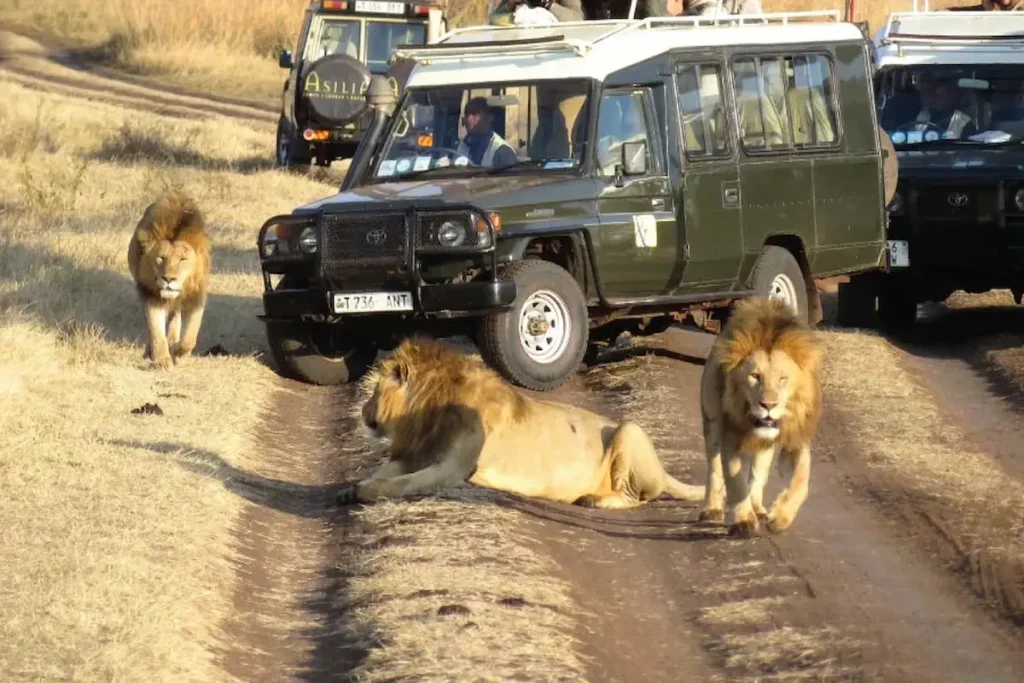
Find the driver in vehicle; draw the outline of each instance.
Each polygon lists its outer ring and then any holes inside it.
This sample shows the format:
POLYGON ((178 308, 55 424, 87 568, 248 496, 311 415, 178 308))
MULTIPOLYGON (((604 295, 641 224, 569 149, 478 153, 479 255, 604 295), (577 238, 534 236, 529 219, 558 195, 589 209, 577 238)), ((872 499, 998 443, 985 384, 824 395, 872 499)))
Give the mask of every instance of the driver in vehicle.
POLYGON ((474 165, 492 168, 510 166, 518 162, 516 152, 503 138, 493 131, 491 124, 491 111, 484 97, 476 97, 469 100, 464 110, 464 123, 468 132, 457 148, 457 153, 468 158, 474 165))
POLYGON ((919 124, 913 129, 924 131, 938 129, 941 136, 961 139, 978 133, 977 126, 970 116, 957 107, 959 96, 959 89, 948 78, 937 78, 930 74, 923 74, 918 78, 917 87, 921 100, 921 108, 915 120, 919 124))

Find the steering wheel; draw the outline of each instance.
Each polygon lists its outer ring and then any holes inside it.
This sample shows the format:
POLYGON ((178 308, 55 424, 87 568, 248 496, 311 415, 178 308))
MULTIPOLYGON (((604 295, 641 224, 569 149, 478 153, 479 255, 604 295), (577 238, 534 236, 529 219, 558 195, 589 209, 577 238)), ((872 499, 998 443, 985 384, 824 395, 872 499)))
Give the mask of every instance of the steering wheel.
POLYGON ((931 121, 913 121, 901 125, 896 128, 894 132, 908 132, 915 127, 923 124, 929 128, 933 129, 941 135, 943 132, 943 128, 931 121))

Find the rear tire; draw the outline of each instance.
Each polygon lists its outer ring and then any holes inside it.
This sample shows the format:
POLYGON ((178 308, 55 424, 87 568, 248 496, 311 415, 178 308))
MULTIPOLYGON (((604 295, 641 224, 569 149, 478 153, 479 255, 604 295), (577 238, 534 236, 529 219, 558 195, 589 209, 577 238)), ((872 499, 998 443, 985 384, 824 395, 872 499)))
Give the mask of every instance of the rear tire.
POLYGON ((561 385, 573 375, 582 361, 587 350, 589 317, 584 297, 575 279, 564 269, 550 262, 532 259, 510 263, 501 277, 513 280, 517 286, 517 299, 509 310, 490 314, 481 319, 478 338, 478 345, 485 360, 508 380, 519 386, 537 391, 550 391, 561 385))
POLYGON ((881 282, 878 294, 878 317, 883 329, 891 331, 904 331, 913 326, 916 320, 917 306, 917 300, 913 289, 907 278, 888 275, 881 282))
POLYGON ((875 326, 877 292, 874 286, 874 281, 863 277, 852 276, 849 282, 839 284, 837 294, 837 324, 842 327, 859 328, 871 328, 875 326))
POLYGON ((766 245, 757 263, 754 272, 754 289, 759 296, 782 299, 793 309, 801 320, 808 321, 808 305, 805 279, 796 258, 784 247, 773 245, 766 245))
POLYGON ((278 124, 276 136, 275 162, 278 167, 285 168, 293 168, 299 166, 309 166, 312 157, 308 154, 308 148, 304 152, 294 137, 288 131, 289 126, 284 118, 280 116, 278 124))

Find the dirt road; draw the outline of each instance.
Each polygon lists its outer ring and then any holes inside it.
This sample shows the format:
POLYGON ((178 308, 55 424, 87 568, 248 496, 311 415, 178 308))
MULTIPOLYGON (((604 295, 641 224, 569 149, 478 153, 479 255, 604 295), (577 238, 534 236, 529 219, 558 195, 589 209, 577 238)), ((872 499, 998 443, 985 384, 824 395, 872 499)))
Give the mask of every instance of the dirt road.
MULTIPOLYGON (((1014 567, 967 564, 949 548, 940 519, 920 513, 920 498, 859 448, 863 432, 852 424, 850 409, 830 397, 814 456, 810 497, 792 529, 783 536, 730 540, 719 525, 697 523, 697 505, 660 501, 637 511, 603 512, 497 496, 478 505, 506 506, 518 513, 508 531, 530 540, 531 547, 552 561, 551 579, 566 582, 575 606, 572 635, 588 681, 830 680, 868 681, 1024 681, 1024 638, 1012 615, 1024 616, 1020 596, 1024 578, 1014 567)), ((370 544, 403 544, 400 532, 371 540, 357 508, 335 509, 332 495, 342 481, 364 475, 379 453, 355 435, 358 424, 347 415, 356 401, 353 388, 321 389, 282 380, 265 428, 263 465, 247 473, 213 457, 204 465, 249 504, 235 528, 235 611, 222 627, 217 660, 228 677, 242 681, 346 680, 373 648, 390 644, 354 624, 354 614, 364 607, 352 599, 349 585, 365 571, 353 559, 370 544)), ((651 354, 610 361, 586 371, 553 395, 557 399, 639 422, 651 433, 670 472, 687 481, 702 481, 704 467, 697 400, 699 378, 711 336, 674 329, 655 340, 651 354)), ((953 334, 935 341, 941 315, 917 342, 903 344, 904 364, 941 406, 944 419, 971 436, 971 446, 997 460, 1008 478, 1024 479, 1019 406, 1001 403, 953 334)), ((37 41, 7 33, 0 35, 0 70, 8 77, 71 96, 91 98, 175 116, 231 116, 273 129, 274 114, 244 104, 212 100, 72 68, 37 41)), ((435 627, 423 636, 436 640, 453 637, 435 627)), ((469 547, 481 539, 469 536, 454 540, 469 547)), ((766 495, 773 496, 779 487, 773 475, 766 495)), ((525 609, 507 596, 502 604, 525 609)), ((474 633, 468 620, 458 633, 474 633)), ((457 603, 448 612, 470 611, 457 603)))

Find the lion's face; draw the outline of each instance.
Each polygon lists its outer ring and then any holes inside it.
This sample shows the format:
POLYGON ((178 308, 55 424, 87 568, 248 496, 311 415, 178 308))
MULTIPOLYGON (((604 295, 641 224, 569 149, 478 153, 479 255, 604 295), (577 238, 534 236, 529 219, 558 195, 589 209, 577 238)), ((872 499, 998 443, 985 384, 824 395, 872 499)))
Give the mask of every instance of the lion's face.
POLYGON ((402 365, 386 361, 369 378, 373 386, 373 392, 362 408, 362 418, 365 425, 375 438, 384 438, 390 435, 390 428, 395 421, 406 415, 409 397, 408 392, 407 369, 402 365))
POLYGON ((769 352, 757 350, 744 359, 729 377, 733 399, 742 403, 733 407, 736 419, 742 415, 751 427, 754 436, 766 440, 773 440, 779 437, 782 422, 788 417, 790 403, 802 380, 802 370, 785 351, 777 348, 769 352))
POLYGON ((173 300, 181 295, 185 284, 195 271, 197 260, 195 249, 188 242, 163 240, 145 255, 143 266, 146 282, 154 288, 162 299, 173 300))

